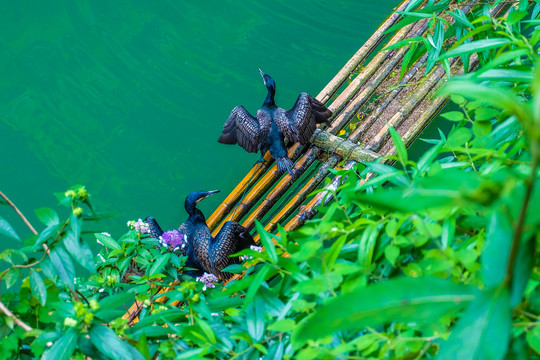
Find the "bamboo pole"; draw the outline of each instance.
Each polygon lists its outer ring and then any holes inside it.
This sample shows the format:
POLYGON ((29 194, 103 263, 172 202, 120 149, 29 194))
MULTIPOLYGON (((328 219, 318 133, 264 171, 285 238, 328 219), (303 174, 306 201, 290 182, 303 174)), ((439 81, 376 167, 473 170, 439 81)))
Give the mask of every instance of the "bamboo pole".
MULTIPOLYGON (((378 45, 382 41, 381 36, 385 36, 383 33, 397 22, 400 16, 394 13, 390 16, 368 40, 364 46, 364 50, 361 49, 357 52, 355 60, 349 63, 331 80, 330 85, 324 88, 317 97, 320 101, 327 102, 339 88, 338 84, 343 84, 349 76, 361 62, 365 60, 369 55, 378 45)), ((255 183, 263 174, 265 169, 252 169, 235 188, 212 215, 208 219, 207 223, 209 227, 215 231, 219 232, 218 224, 234 218, 232 216, 225 218, 232 210, 232 209, 241 197, 247 186, 250 182, 255 183)), ((298 149, 298 143, 288 150, 288 155, 294 162, 295 158, 293 155, 298 149)), ((393 36, 391 41, 396 42, 403 39, 401 35, 405 36, 405 32, 393 36)), ((275 163, 268 172, 275 175, 272 178, 275 182, 279 176, 276 175, 275 163)), ((408 5, 409 0, 405 0, 400 5, 398 10, 403 9, 408 5)), ((334 101, 335 105, 340 105, 342 101, 347 100, 342 98, 339 102, 334 101)), ((247 205, 244 205, 240 207, 244 212, 247 205)), ((264 193, 268 188, 263 188, 259 189, 264 193)), ((269 179, 265 179, 267 184, 269 179)), ((265 164, 269 166, 270 162, 265 164)))
MULTIPOLYGON (((326 191, 320 192, 303 207, 299 213, 284 226, 285 230, 290 231, 295 229, 304 224, 307 220, 312 218, 317 212, 316 207, 322 204, 323 200, 327 202, 331 200, 331 192, 335 189, 342 176, 335 176, 330 185, 326 187, 326 191)), ((410 131, 405 133, 404 142, 409 145, 417 134, 419 133, 440 110, 447 100, 443 99, 438 99, 430 104, 424 111, 410 131)), ((431 85, 432 95, 445 80, 441 77, 444 75, 444 70, 438 82, 431 85)), ((494 16, 499 16, 505 9, 502 3, 492 11, 494 16)), ((381 140, 384 135, 381 131, 375 143, 377 145, 381 140)), ((351 168, 357 162, 351 161, 343 168, 351 168)), ((402 120, 399 112, 395 116, 394 121, 402 120)), ((453 64, 458 64, 457 59, 453 59, 453 64)), ((406 113, 410 113, 412 109, 408 109, 406 113)), ((464 10, 470 11, 470 7, 464 10)), ((434 69, 431 74, 438 70, 434 69)), ((427 97, 423 96, 420 101, 427 97)), ((438 68, 442 68, 441 64, 438 68)), ((382 146, 375 146, 378 148, 382 146)), ((410 106, 413 108, 416 106, 410 106)))
MULTIPOLYGON (((329 149, 329 143, 342 142, 348 146, 337 146, 333 149, 335 151, 319 169, 315 175, 310 178, 288 204, 271 219, 267 227, 275 227, 278 222, 291 215, 294 210, 303 202, 307 193, 318 187, 320 183, 328 174, 329 169, 333 167, 341 160, 342 156, 353 153, 356 148, 356 144, 351 145, 350 141, 339 138, 336 139, 328 137, 332 141, 324 141, 325 134, 319 131, 314 135, 313 142, 322 141, 322 145, 325 149, 329 149), (318 136, 324 136, 321 139, 317 140, 318 136)), ((444 105, 444 100, 437 99, 431 102, 421 114, 417 121, 406 127, 403 135, 404 141, 408 144, 412 141, 429 121, 432 116, 444 105)), ((285 225, 285 230, 291 230, 297 227, 316 214, 316 207, 331 200, 332 196, 325 196, 325 192, 320 192, 304 206, 300 210, 292 220, 285 225)), ((253 220, 265 213, 270 209, 273 204, 273 200, 279 198, 285 189, 293 184, 293 179, 285 179, 289 175, 285 175, 277 185, 261 203, 256 211, 249 215, 245 223, 252 224, 253 220)), ((252 198, 248 201, 243 201, 241 205, 247 208, 259 199, 258 194, 265 193, 277 178, 274 177, 275 173, 265 179, 265 176, 273 171, 275 164, 272 167, 254 187, 259 186, 259 190, 251 194, 252 198)), ((348 109, 351 104, 363 100, 359 99, 359 95, 352 94, 351 96, 343 96, 338 103, 339 96, 330 107, 338 110, 339 116, 344 116, 341 110, 343 107, 346 114, 348 109)), ((396 151, 389 146, 388 136, 382 131, 378 131, 370 143, 378 145, 379 149, 384 149, 383 153, 388 153, 396 151)), ((416 107, 409 104, 391 118, 392 123, 401 128, 401 126, 404 122, 413 112, 416 107)), ((401 91, 401 88, 396 88, 385 97, 377 109, 371 115, 374 119, 383 113, 393 97, 401 91)), ((307 169, 312 162, 315 147, 311 147, 307 151, 300 159, 297 164, 299 170, 303 172, 307 169)), ((341 177, 337 176, 332 179, 331 183, 326 189, 326 194, 329 194, 337 188, 341 182, 341 177)), ((370 88, 367 78, 362 85, 358 86, 358 82, 353 85, 351 84, 345 91, 354 89, 358 90, 370 88)), ((236 200, 229 199, 229 204, 233 204, 218 208, 216 212, 221 211, 221 220, 224 216, 223 213, 230 211, 236 200)), ((296 144, 289 150, 293 157, 301 152, 303 149, 296 144)), ((349 136, 349 140, 356 141, 360 138, 363 132, 359 131, 355 131, 349 136)), ((348 161, 343 169, 350 169, 357 163, 358 159, 348 161)), ((236 190, 249 182, 248 176, 234 189, 236 190)), ((257 175, 256 172, 264 173, 264 167, 261 171, 255 168, 252 173, 248 173, 249 177, 257 175)), ((432 81, 431 94, 441 81, 432 81)), ((422 59, 410 70, 416 72, 422 63, 422 59)), ((330 131, 335 132, 341 125, 334 123, 330 131)), ((424 97, 417 96, 418 102, 423 101, 430 92, 429 90, 424 97)), ((390 66, 391 63, 385 62, 386 68, 393 68, 398 62, 390 66)), ((418 31, 418 28, 410 27, 411 31, 415 30, 418 31)), ((361 106, 357 106, 352 112, 358 110, 361 106)), ((215 223, 219 222, 218 215, 216 217, 215 223)), ((380 82, 373 86, 375 87, 379 86, 380 82)), ((325 96, 322 90, 320 96, 325 96)), ((369 75, 376 76, 374 72, 369 75)), ((341 127, 345 125, 346 121, 344 121, 341 127)), ((239 276, 235 276, 233 279, 239 278, 239 276)), ((241 215, 234 217, 238 219, 241 215)), ((371 151, 366 153, 373 154, 371 151)), ((430 87, 424 84, 426 88, 430 87)), ((366 160, 370 161, 372 158, 366 160)))
MULTIPOLYGON (((405 49, 401 49, 389 59, 386 55, 382 56, 377 54, 374 58, 345 90, 349 95, 345 96, 341 95, 330 105, 329 109, 341 109, 343 104, 351 98, 352 89, 357 90, 365 83, 364 89, 361 96, 357 96, 333 119, 332 125, 327 131, 331 133, 335 133, 345 126, 357 109, 361 107, 370 97, 396 64, 402 59, 405 53, 405 49), (380 66, 385 59, 389 62, 386 66, 380 66)), ((235 211, 226 216, 222 223, 214 228, 212 236, 216 236, 225 221, 241 219, 266 192, 280 176, 275 164, 248 193, 245 198, 237 207, 235 211)), ((285 174, 285 179, 281 180, 271 193, 263 202, 249 217, 243 225, 247 227, 252 227, 254 218, 260 218, 265 211, 278 201, 280 196, 295 182, 285 174)), ((402 40, 408 35, 412 37, 421 35, 427 28, 425 20, 407 26, 402 29, 390 40, 389 45, 402 40), (413 34, 408 33, 413 30, 413 34)), ((300 175, 305 171, 304 165, 308 168, 311 163, 312 152, 308 151, 298 160, 302 167, 294 167, 300 175)), ((291 149, 296 149, 297 143, 291 149)))
POLYGON ((386 36, 385 32, 398 21, 401 16, 396 12, 400 11, 404 11, 409 2, 407 0, 401 2, 397 9, 386 19, 366 42, 360 48, 331 81, 321 91, 317 97, 321 102, 326 103, 339 89, 343 85, 347 79, 384 39, 386 36))

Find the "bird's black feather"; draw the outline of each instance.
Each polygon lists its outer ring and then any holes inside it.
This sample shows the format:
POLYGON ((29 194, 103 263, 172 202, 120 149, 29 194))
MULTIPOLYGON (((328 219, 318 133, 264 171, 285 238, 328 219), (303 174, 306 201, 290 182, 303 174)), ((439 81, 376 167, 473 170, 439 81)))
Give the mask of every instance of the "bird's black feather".
POLYGON ((293 142, 299 142, 304 145, 308 143, 316 128, 317 124, 323 123, 330 125, 328 119, 332 116, 332 112, 318 100, 306 93, 300 93, 294 106, 288 111, 276 106, 274 101, 275 89, 275 83, 273 79, 259 70, 268 89, 268 93, 262 107, 258 110, 256 119, 243 107, 239 106, 234 108, 224 126, 223 133, 218 141, 222 143, 231 144, 237 143, 250 153, 261 149, 261 157, 268 149, 273 158, 277 160, 277 165, 280 172, 287 171, 292 175, 292 162, 288 158, 283 139, 286 138, 293 142))

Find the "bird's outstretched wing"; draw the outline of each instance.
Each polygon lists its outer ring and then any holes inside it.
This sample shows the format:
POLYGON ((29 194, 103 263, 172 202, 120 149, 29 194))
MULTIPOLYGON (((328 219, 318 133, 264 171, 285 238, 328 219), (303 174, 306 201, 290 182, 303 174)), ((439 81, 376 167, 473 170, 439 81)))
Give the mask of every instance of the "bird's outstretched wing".
POLYGON ((265 141, 270 127, 270 121, 264 116, 260 118, 259 111, 256 118, 251 115, 243 106, 236 106, 231 112, 231 113, 224 125, 223 131, 218 141, 218 142, 226 144, 235 144, 237 143, 248 152, 257 152, 259 149, 262 142, 265 141))
POLYGON ((212 273, 223 279, 227 279, 233 276, 233 274, 220 271, 229 265, 239 263, 238 258, 230 257, 230 255, 234 254, 255 244, 248 230, 236 222, 232 221, 228 221, 224 225, 210 246, 210 256, 212 264, 212 273))
POLYGON ((296 102, 292 109, 286 111, 282 109, 278 108, 275 115, 274 120, 282 132, 289 140, 303 144, 308 143, 316 128, 317 124, 322 123, 331 124, 327 121, 333 113, 319 101, 306 93, 300 93, 296 102))

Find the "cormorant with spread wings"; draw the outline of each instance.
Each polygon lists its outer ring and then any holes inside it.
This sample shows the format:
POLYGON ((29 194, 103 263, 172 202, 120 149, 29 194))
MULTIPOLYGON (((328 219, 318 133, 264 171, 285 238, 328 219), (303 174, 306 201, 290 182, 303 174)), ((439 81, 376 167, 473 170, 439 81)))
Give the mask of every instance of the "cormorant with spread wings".
POLYGON ((308 143, 316 128, 316 124, 325 123, 330 126, 328 120, 333 113, 319 101, 306 93, 301 93, 292 109, 288 110, 277 107, 274 100, 275 92, 275 83, 272 77, 258 69, 268 90, 268 94, 262 106, 254 117, 241 105, 235 107, 224 125, 223 131, 218 142, 226 144, 238 144, 248 152, 254 152, 261 151, 261 161, 266 151, 270 151, 271 156, 276 160, 278 169, 282 172, 286 170, 293 176, 293 164, 287 155, 287 150, 284 143, 284 137, 293 142, 299 142, 303 145, 308 143))

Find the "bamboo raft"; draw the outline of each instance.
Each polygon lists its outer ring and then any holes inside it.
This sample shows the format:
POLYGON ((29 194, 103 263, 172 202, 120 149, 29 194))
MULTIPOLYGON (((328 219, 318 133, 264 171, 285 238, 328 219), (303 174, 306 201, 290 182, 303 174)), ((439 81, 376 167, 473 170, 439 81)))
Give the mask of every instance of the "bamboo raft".
MULTIPOLYGON (((332 111, 331 126, 323 131, 318 129, 312 137, 310 146, 301 147, 297 142, 289 148, 288 155, 294 162, 295 177, 279 173, 276 165, 267 152, 263 165, 256 164, 238 184, 207 220, 213 236, 217 235, 223 224, 229 220, 237 221, 250 230, 254 228, 255 220, 260 221, 268 232, 274 232, 280 223, 287 232, 296 229, 317 214, 318 207, 332 200, 331 190, 336 190, 342 180, 340 175, 332 176, 325 190, 308 199, 309 194, 321 187, 324 180, 331 175, 331 169, 351 169, 357 162, 370 161, 397 153, 389 134, 387 126, 394 126, 408 147, 445 105, 448 99, 434 97, 436 92, 446 80, 446 72, 442 65, 436 66, 424 75, 427 59, 427 54, 416 61, 400 80, 398 76, 407 48, 377 52, 371 59, 370 55, 377 51, 387 37, 387 32, 402 19, 398 12, 406 9, 411 0, 404 0, 316 97, 332 111)), ((385 48, 405 39, 425 35, 428 30, 427 18, 403 27, 390 37, 385 48)), ((136 301, 123 317, 136 323, 142 305, 136 301)), ((449 60, 450 70, 453 75, 465 72, 460 58, 449 60)), ((502 13, 508 6, 502 2, 495 10, 494 16, 502 13)), ((478 64, 478 59, 471 56, 469 68, 473 70, 478 64)), ((460 7, 466 13, 471 11, 471 3, 460 7)), ((158 294, 156 302, 166 302, 167 298, 158 294)), ((454 38, 446 40, 448 44, 455 42, 454 38)), ((231 281, 238 279, 242 275, 235 275, 231 281)), ((449 23, 453 23, 453 18, 448 18, 449 23)), ((255 241, 260 239, 257 234, 255 241)))

